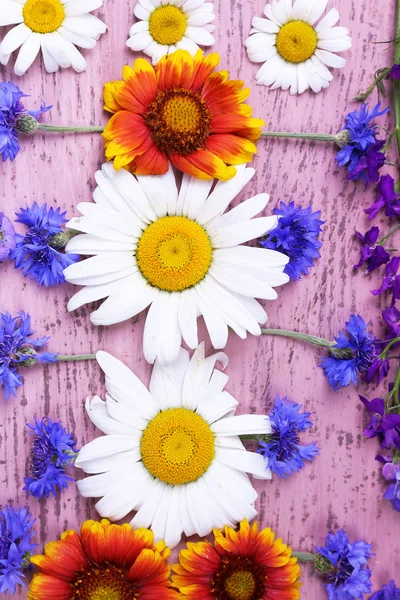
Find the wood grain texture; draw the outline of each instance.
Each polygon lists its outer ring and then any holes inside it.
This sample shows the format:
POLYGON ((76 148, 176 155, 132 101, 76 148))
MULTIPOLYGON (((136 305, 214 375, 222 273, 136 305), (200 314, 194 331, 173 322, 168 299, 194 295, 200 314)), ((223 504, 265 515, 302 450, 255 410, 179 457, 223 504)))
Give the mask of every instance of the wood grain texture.
MULTIPOLYGON (((283 339, 252 338, 242 341, 231 334, 227 350, 230 360, 226 371, 230 377, 227 389, 241 402, 240 412, 269 412, 277 392, 301 403, 312 412, 315 426, 305 439, 319 441, 321 456, 288 481, 257 482, 259 519, 297 549, 307 550, 322 543, 328 529, 345 527, 351 537, 373 542, 375 555, 371 561, 375 589, 396 575, 399 516, 382 497, 384 487, 375 457, 378 445, 362 437, 367 418, 353 387, 332 393, 317 362, 324 352, 283 339)), ((377 301, 368 291, 376 287, 377 278, 368 278, 351 270, 359 254, 353 233, 356 228, 364 232, 369 226, 362 209, 371 203, 373 191, 365 191, 362 183, 346 182, 344 170, 336 168, 332 146, 302 142, 270 140, 259 142, 259 155, 254 161, 256 175, 237 201, 266 190, 271 195, 270 210, 282 200, 320 208, 324 222, 322 257, 309 277, 281 288, 278 301, 266 304, 270 326, 296 329, 331 338, 354 311, 374 321, 374 333, 379 334, 377 301)), ((328 90, 291 97, 288 92, 272 91, 255 84, 256 65, 250 63, 243 48, 254 15, 261 16, 265 0, 222 0, 216 3, 216 49, 221 55, 221 67, 230 70, 231 77, 244 79, 252 90, 250 100, 256 116, 264 117, 268 129, 335 133, 342 128, 344 115, 355 107, 350 99, 368 84, 373 71, 391 61, 391 51, 370 42, 393 38, 395 23, 395 0, 374 3, 369 0, 331 0, 341 13, 340 25, 349 26, 353 39, 353 48, 346 53, 347 67, 334 72, 335 77, 328 90)), ((25 383, 17 399, 1 403, 0 442, 0 503, 26 504, 37 518, 37 541, 40 549, 67 528, 77 528, 85 518, 97 518, 92 502, 81 499, 74 484, 57 497, 37 502, 22 491, 24 477, 28 474, 31 439, 24 425, 36 415, 59 419, 76 434, 79 447, 100 434, 89 421, 83 409, 85 396, 105 391, 99 368, 94 362, 34 368, 26 373, 25 383)), ((23 140, 23 150, 14 163, 0 164, 0 209, 11 216, 20 207, 35 200, 66 209, 71 217, 79 201, 90 201, 95 184, 93 175, 105 158, 100 135, 45 135, 23 140)), ((53 336, 48 349, 67 354, 107 350, 121 359, 147 383, 150 373, 141 350, 144 315, 123 324, 107 328, 92 327, 87 307, 68 315, 65 304, 77 289, 70 285, 47 290, 26 279, 9 264, 2 264, 0 275, 0 311, 30 311, 36 332, 53 336)), ((80 76, 69 70, 53 75, 47 74, 40 60, 17 82, 30 97, 25 103, 32 108, 44 101, 55 106, 43 119, 45 123, 86 125, 105 124, 106 116, 102 109, 102 83, 120 78, 122 66, 136 57, 124 46, 133 17, 134 0, 105 0, 104 7, 95 13, 110 27, 93 51, 86 52, 88 70, 80 76)), ((302 597, 308 600, 319 600, 326 595, 308 565, 304 567, 302 597)), ((0 70, 3 81, 12 79, 12 64, 0 70)), ((23 590, 14 597, 26 598, 23 590)))

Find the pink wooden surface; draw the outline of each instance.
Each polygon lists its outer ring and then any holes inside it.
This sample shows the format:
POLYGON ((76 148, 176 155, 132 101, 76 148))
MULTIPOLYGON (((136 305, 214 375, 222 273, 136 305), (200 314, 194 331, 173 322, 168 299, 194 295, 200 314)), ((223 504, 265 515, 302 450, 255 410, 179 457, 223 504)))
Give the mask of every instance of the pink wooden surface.
MULTIPOLYGON (((334 394, 329 388, 321 370, 317 368, 319 351, 282 339, 252 338, 242 341, 231 335, 227 350, 230 360, 227 371, 230 378, 227 389, 241 401, 240 411, 269 412, 276 393, 288 395, 313 413, 315 427, 305 438, 318 440, 322 456, 286 482, 275 477, 271 483, 257 483, 259 518, 263 526, 270 526, 296 549, 309 550, 313 544, 321 544, 329 528, 345 527, 351 537, 373 542, 376 555, 371 561, 375 589, 396 574, 399 516, 382 497, 384 489, 374 457, 377 449, 374 441, 366 442, 361 434, 367 419, 353 387, 334 394)), ((361 209, 369 204, 373 194, 344 179, 344 171, 335 167, 333 149, 324 144, 272 140, 259 142, 259 155, 255 160, 256 176, 238 200, 266 190, 271 196, 271 210, 282 199, 321 209, 324 224, 322 257, 309 277, 280 289, 279 300, 267 306, 270 326, 298 329, 331 338, 352 312, 361 312, 366 319, 374 318, 374 332, 379 334, 375 299, 369 293, 378 281, 352 272, 359 250, 353 236, 355 228, 365 231, 368 223, 361 209)), ((243 78, 252 90, 250 100, 256 116, 264 117, 268 129, 335 132, 342 128, 343 115, 354 107, 350 99, 367 85, 372 72, 390 62, 391 52, 369 42, 393 38, 395 18, 395 1, 331 0, 330 5, 339 8, 342 25, 349 27, 353 38, 353 49, 346 53, 347 67, 336 71, 331 87, 317 95, 307 92, 298 98, 255 85, 254 76, 258 67, 248 61, 244 47, 253 14, 261 16, 265 0, 216 1, 216 49, 221 55, 221 67, 229 69, 233 78, 243 78)), ((26 373, 25 384, 17 399, 1 403, 0 442, 0 504, 27 505, 38 520, 36 525, 39 549, 67 528, 77 528, 85 518, 97 518, 92 502, 81 499, 74 484, 56 498, 37 502, 22 491, 24 477, 28 472, 31 439, 24 426, 36 415, 59 419, 76 434, 79 447, 100 434, 88 420, 82 408, 86 395, 104 391, 103 381, 96 363, 79 363, 36 368, 26 373)), ((0 209, 11 216, 18 207, 35 200, 66 209, 71 217, 78 202, 91 200, 95 171, 104 160, 101 136, 95 135, 47 135, 23 140, 23 151, 14 163, 0 164, 0 209)), ((104 348, 125 362, 146 382, 151 372, 143 357, 141 349, 144 315, 124 324, 107 328, 92 327, 86 307, 68 315, 65 304, 77 288, 67 285, 52 290, 40 289, 9 264, 0 265, 0 311, 30 311, 36 331, 53 336, 48 349, 66 354, 92 352, 104 348)), ((43 122, 58 124, 102 124, 107 121, 102 109, 102 86, 105 81, 120 78, 122 66, 136 57, 124 46, 133 17, 134 0, 105 0, 105 7, 96 13, 110 28, 93 51, 87 52, 88 70, 80 76, 70 70, 49 76, 39 61, 17 82, 31 97, 26 103, 32 108, 44 100, 54 106, 43 122)), ((302 596, 308 600, 320 600, 325 594, 308 566, 304 566, 302 596)), ((12 64, 0 70, 3 80, 12 79, 12 64)), ((25 590, 14 597, 26 598, 25 590)))

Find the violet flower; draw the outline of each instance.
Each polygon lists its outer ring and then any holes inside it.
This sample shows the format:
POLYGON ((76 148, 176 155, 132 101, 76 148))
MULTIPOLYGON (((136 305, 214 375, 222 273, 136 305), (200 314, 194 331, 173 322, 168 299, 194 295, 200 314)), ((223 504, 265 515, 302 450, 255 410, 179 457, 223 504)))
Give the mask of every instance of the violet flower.
POLYGON ((0 212, 0 262, 5 260, 9 255, 11 250, 15 248, 16 244, 14 227, 12 223, 4 213, 0 212))
POLYGON ((368 438, 378 437, 379 440, 383 449, 390 449, 395 447, 400 449, 400 414, 389 414, 385 413, 385 401, 381 398, 376 398, 369 402, 364 396, 359 396, 361 401, 370 413, 371 417, 370 423, 364 432, 364 436, 368 438))
POLYGON ((394 306, 389 307, 391 308, 387 308, 382 311, 382 316, 389 328, 389 339, 400 337, 400 311, 394 306))
POLYGON ((347 174, 347 179, 352 180, 358 180, 360 176, 365 180, 368 187, 371 182, 377 183, 379 180, 379 169, 385 164, 385 154, 380 151, 386 143, 385 140, 379 140, 369 150, 367 155, 361 157, 356 167, 347 174))
POLYGON ((394 64, 391 69, 390 74, 391 79, 400 80, 400 64, 394 64))
POLYGON ((378 268, 383 264, 390 262, 390 255, 384 248, 384 247, 376 243, 380 233, 379 227, 374 226, 363 235, 356 231, 356 235, 363 245, 361 249, 361 256, 359 262, 352 268, 357 269, 366 263, 367 265, 366 273, 368 274, 378 268))
POLYGON ((392 291, 392 306, 394 305, 396 300, 400 298, 400 275, 397 275, 400 265, 400 257, 395 255, 386 265, 385 270, 385 274, 380 288, 371 291, 372 295, 379 295, 388 290, 392 291))
POLYGON ((384 495, 384 498, 390 500, 395 510, 400 512, 400 469, 396 471, 394 479, 395 483, 391 484, 388 488, 384 495))
POLYGON ((395 180, 389 175, 383 175, 380 179, 376 189, 377 189, 378 195, 376 201, 372 206, 364 210, 365 213, 369 215, 369 219, 371 220, 376 217, 380 210, 384 208, 385 210, 385 215, 391 217, 398 217, 400 214, 400 194, 395 193, 395 180))

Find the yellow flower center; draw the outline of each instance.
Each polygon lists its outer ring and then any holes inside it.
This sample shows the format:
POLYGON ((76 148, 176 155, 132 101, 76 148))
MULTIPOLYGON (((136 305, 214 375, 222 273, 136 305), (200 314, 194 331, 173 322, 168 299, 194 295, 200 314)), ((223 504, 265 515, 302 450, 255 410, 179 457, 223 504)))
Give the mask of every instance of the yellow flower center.
POLYGON ((277 36, 276 45, 278 51, 282 58, 291 63, 300 63, 308 60, 314 53, 318 42, 317 34, 314 28, 306 22, 294 20, 289 22, 282 26, 277 36))
POLYGON ((74 590, 70 600, 131 600, 138 597, 137 594, 139 590, 137 585, 126 578, 127 573, 127 569, 118 568, 112 565, 100 567, 95 567, 79 575, 76 580, 72 585, 74 590))
POLYGON ((199 149, 204 149, 211 130, 212 114, 199 94, 186 89, 176 88, 158 92, 155 100, 150 104, 143 118, 151 131, 152 138, 160 150, 166 153, 171 152, 182 155, 190 154, 199 149))
POLYGON ((185 217, 171 216, 166 216, 152 223, 143 233, 138 243, 136 254, 137 263, 142 274, 150 284, 162 290, 171 292, 176 291, 182 291, 197 284, 204 278, 208 271, 212 260, 212 248, 210 240, 205 230, 197 223, 185 217))
POLYGON ((251 572, 247 571, 239 571, 233 573, 225 582, 225 589, 229 597, 233 600, 250 600, 252 597, 256 588, 256 582, 251 572))
POLYGON ((23 17, 25 25, 33 31, 33 32, 42 34, 51 33, 58 30, 65 18, 65 14, 63 5, 60 0, 27 0, 23 9, 23 17))
POLYGON ((173 408, 159 413, 148 425, 142 436, 141 443, 141 452, 143 463, 151 475, 168 484, 175 485, 186 484, 197 480, 206 472, 214 459, 215 449, 214 436, 208 424, 201 416, 190 410, 182 408, 173 408))
POLYGON ((165 45, 173 45, 180 41, 184 36, 187 26, 186 18, 183 12, 175 6, 167 5, 158 7, 154 10, 149 19, 149 32, 153 39, 160 44, 165 45))

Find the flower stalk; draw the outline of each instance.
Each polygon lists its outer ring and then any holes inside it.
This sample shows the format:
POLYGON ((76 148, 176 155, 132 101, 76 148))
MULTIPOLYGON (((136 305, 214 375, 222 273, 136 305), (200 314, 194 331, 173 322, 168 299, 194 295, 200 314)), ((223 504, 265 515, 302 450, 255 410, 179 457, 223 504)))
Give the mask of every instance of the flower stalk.
POLYGON ((284 132, 267 132, 265 131, 261 133, 261 137, 268 137, 287 138, 292 139, 311 140, 316 141, 336 143, 338 139, 337 135, 327 134, 312 133, 284 132))
POLYGON ((294 331, 287 330, 281 329, 261 329, 261 333, 264 335, 269 335, 286 337, 298 340, 318 346, 328 348, 331 350, 335 344, 335 343, 320 337, 310 335, 294 331))
POLYGON ((56 126, 38 123, 37 131, 52 133, 100 133, 104 131, 104 126, 89 126, 85 127, 67 126, 56 126))
POLYGON ((298 551, 300 552, 293 551, 292 553, 292 557, 297 558, 299 562, 315 562, 317 555, 313 553, 303 552, 298 551))
MULTIPOLYGON (((393 80, 393 97, 394 109, 395 121, 396 139, 398 151, 399 159, 400 157, 400 80, 393 80)), ((397 5, 397 15, 395 43, 394 64, 398 64, 400 61, 400 45, 399 41, 400 35, 400 0, 398 0, 397 5)))
POLYGON ((58 355, 57 357, 57 361, 60 362, 73 362, 78 361, 95 360, 96 358, 96 354, 85 354, 81 355, 58 355))

